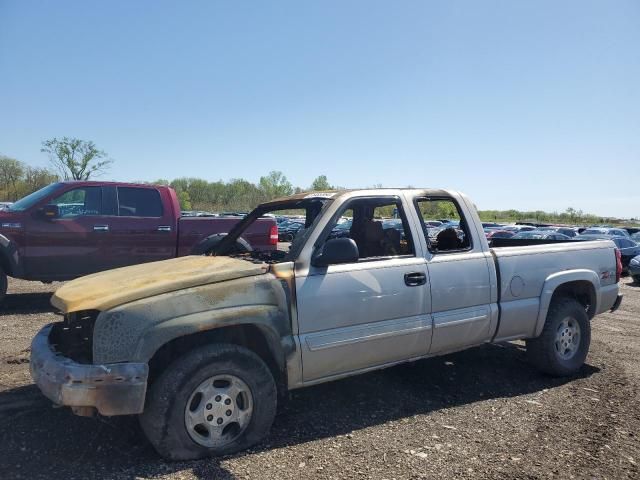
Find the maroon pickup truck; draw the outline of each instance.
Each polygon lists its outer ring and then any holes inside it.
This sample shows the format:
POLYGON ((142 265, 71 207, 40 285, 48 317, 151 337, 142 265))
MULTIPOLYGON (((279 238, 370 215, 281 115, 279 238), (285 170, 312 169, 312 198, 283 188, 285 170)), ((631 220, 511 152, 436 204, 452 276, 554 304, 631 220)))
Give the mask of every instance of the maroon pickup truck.
MULTIPOLYGON (((182 217, 176 193, 171 187, 107 182, 82 181, 54 183, 21 199, 0 213, 0 303, 4 298, 7 288, 7 276, 46 282, 71 279, 99 271, 186 255, 204 253, 239 221, 240 217, 182 217)), ((249 249, 272 250, 277 247, 278 235, 276 221, 271 218, 262 218, 246 233, 243 240, 249 249)))

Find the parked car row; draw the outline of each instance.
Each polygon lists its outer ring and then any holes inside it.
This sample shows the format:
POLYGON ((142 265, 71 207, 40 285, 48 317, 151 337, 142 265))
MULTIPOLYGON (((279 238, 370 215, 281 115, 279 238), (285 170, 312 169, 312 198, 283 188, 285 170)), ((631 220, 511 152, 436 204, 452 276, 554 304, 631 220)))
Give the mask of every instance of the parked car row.
POLYGON ((640 261, 636 259, 640 254, 640 232, 632 233, 623 228, 597 226, 586 228, 563 226, 544 226, 502 225, 495 223, 483 223, 484 230, 486 238, 491 242, 495 239, 526 239, 534 241, 538 240, 577 241, 612 240, 620 252, 623 272, 634 275, 634 279, 640 282, 640 261))

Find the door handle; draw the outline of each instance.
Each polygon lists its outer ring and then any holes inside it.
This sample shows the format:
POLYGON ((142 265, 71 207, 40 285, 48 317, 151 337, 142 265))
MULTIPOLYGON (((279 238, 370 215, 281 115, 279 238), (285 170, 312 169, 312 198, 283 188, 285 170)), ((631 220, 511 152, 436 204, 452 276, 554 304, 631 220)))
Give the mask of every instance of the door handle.
POLYGON ((171 226, 161 225, 162 226, 158 226, 157 229, 158 232, 171 232, 172 229, 171 226))
POLYGON ((93 231, 98 232, 108 232, 109 230, 109 226, 107 225, 94 225, 93 230, 93 231))
POLYGON ((425 273, 421 272, 413 272, 404 274, 404 281, 407 286, 420 286, 426 284, 426 277, 425 273))

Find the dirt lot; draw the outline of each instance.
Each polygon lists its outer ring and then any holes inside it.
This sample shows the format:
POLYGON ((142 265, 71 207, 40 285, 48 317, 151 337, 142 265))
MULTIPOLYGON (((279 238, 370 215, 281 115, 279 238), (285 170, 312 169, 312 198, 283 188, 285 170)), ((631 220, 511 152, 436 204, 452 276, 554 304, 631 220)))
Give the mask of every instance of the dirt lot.
POLYGON ((0 478, 119 478, 223 478, 367 478, 376 479, 433 478, 640 478, 640 287, 625 278, 623 288, 626 297, 619 312, 598 317, 593 324, 593 339, 588 363, 577 377, 560 380, 540 375, 526 364, 521 346, 512 344, 482 347, 454 355, 427 360, 295 392, 288 406, 277 418, 268 441, 248 452, 222 459, 182 463, 165 463, 153 452, 138 429, 135 418, 89 419, 73 416, 67 409, 55 408, 39 394, 29 378, 28 349, 31 338, 41 326, 55 319, 47 300, 55 286, 12 281, 6 307, 0 314, 0 478))

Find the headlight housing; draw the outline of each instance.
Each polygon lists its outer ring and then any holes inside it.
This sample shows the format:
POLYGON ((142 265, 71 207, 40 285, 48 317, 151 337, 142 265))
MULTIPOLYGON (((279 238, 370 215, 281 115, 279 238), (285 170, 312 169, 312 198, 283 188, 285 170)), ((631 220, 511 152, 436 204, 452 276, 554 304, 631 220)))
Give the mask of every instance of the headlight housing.
POLYGON ((93 331, 95 322, 100 311, 95 310, 88 310, 66 314, 62 322, 55 323, 49 336, 49 343, 55 350, 64 356, 82 364, 91 364, 93 360, 93 331))

